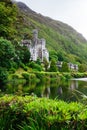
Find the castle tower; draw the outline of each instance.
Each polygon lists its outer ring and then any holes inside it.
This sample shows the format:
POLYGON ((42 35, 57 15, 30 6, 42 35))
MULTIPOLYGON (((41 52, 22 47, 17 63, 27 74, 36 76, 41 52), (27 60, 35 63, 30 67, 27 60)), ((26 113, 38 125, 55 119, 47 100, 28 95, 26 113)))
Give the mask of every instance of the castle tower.
POLYGON ((38 31, 39 30, 35 29, 33 31, 33 39, 38 39, 38 31))
POLYGON ((45 49, 46 40, 43 38, 42 37, 41 42, 42 50, 45 49))

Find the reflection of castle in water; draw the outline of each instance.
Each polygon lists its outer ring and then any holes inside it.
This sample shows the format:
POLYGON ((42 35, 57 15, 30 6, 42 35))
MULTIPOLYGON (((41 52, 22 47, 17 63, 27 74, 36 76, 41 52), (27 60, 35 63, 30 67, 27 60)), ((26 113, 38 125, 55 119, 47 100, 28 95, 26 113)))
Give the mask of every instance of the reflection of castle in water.
POLYGON ((69 89, 72 91, 76 89, 78 89, 78 81, 74 80, 71 80, 69 89))
POLYGON ((72 95, 72 91, 76 89, 78 89, 78 81, 74 80, 70 80, 70 84, 68 81, 67 84, 63 85, 65 84, 61 84, 60 87, 58 84, 58 87, 53 86, 55 87, 50 86, 50 83, 48 86, 44 86, 40 93, 41 98, 42 97, 44 97, 51 98, 49 97, 56 98, 58 97, 60 99, 66 99, 70 98, 70 95, 72 95))
POLYGON ((63 90, 62 87, 58 87, 58 94, 61 95, 63 94, 63 90))
POLYGON ((49 98, 50 96, 50 87, 46 87, 44 90, 43 92, 42 90, 41 97, 45 97, 49 98))

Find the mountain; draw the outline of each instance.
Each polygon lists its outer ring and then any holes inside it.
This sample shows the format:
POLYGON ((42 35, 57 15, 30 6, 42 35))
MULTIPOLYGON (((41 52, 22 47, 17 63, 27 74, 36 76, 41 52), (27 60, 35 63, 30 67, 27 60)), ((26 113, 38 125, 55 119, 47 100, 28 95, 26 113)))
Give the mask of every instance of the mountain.
POLYGON ((32 10, 27 6, 23 3, 21 2, 17 2, 18 10, 18 18, 16 23, 16 27, 18 34, 17 33, 17 38, 20 40, 24 38, 32 38, 32 30, 36 28, 37 29, 39 30, 39 35, 40 39, 41 37, 46 39, 47 44, 46 44, 48 49, 50 53, 50 57, 52 58, 52 57, 56 59, 57 60, 63 60, 67 62, 80 63, 87 63, 86 58, 87 60, 87 51, 86 53, 87 47, 87 43, 86 39, 82 36, 83 35, 77 32, 77 31, 67 24, 64 23, 56 20, 51 19, 53 18, 46 17, 32 10))

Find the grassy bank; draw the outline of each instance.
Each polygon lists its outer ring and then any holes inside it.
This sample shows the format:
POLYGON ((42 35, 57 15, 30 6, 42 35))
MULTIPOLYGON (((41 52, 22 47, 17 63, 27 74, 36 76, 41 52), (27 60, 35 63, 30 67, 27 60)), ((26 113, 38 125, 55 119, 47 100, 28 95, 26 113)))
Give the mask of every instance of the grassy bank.
POLYGON ((80 103, 75 102, 69 103, 67 103, 63 101, 52 100, 44 98, 38 98, 34 96, 27 96, 23 97, 17 96, 9 96, 7 95, 0 98, 0 129, 5 130, 74 130, 85 130, 87 127, 87 105, 84 105, 80 103))
POLYGON ((62 79, 70 79, 72 75, 69 73, 54 72, 50 72, 38 71, 33 71, 27 70, 25 71, 24 69, 20 68, 14 73, 9 75, 8 77, 8 81, 10 81, 14 79, 14 80, 18 79, 22 79, 27 81, 25 82, 35 82, 33 81, 38 82, 44 82, 48 81, 49 82, 53 80, 57 81, 55 80, 59 79, 57 80, 62 79))
POLYGON ((26 83, 31 82, 45 82, 56 81, 60 79, 62 79, 66 80, 72 78, 82 78, 87 77, 87 72, 82 73, 74 71, 76 72, 73 71, 71 72, 46 72, 42 71, 38 72, 40 71, 36 71, 32 72, 34 71, 28 71, 30 70, 26 71, 24 70, 20 68, 20 69, 15 72, 15 73, 9 75, 8 81, 11 80, 9 81, 14 80, 19 80, 17 79, 25 80, 26 83))

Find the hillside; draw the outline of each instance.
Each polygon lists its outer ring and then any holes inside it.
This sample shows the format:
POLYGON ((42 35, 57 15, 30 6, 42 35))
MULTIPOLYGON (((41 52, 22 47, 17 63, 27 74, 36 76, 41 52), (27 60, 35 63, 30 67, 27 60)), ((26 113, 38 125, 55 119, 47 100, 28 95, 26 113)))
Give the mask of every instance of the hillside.
POLYGON ((57 59, 67 61, 65 62, 82 63, 86 63, 87 55, 86 50, 87 46, 87 42, 85 38, 79 33, 71 27, 68 25, 59 21, 54 20, 48 17, 42 16, 44 15, 39 14, 27 7, 24 3, 18 2, 17 4, 19 9, 18 18, 16 25, 16 28, 18 32, 17 37, 20 40, 24 38, 32 38, 32 30, 36 28, 39 30, 39 36, 40 38, 43 37, 46 39, 47 43, 47 47, 50 52, 50 56, 55 58, 57 61, 57 59))

